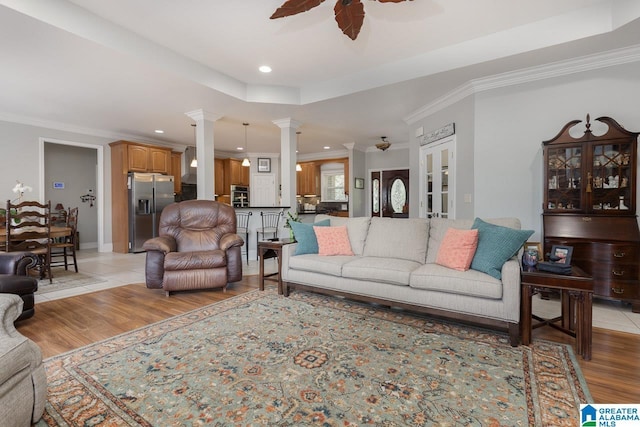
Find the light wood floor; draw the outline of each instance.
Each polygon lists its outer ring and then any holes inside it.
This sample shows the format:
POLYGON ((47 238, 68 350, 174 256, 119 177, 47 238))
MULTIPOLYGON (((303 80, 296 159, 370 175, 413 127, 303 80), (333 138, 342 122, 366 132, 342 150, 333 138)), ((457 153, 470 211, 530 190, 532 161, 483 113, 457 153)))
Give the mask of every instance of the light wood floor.
MULTIPOLYGON (((162 290, 147 289, 143 284, 135 284, 38 304, 33 318, 17 323, 17 329, 39 345, 45 358, 49 357, 144 326, 151 323, 258 288, 257 276, 248 276, 243 282, 231 285, 226 292, 216 290, 176 293, 167 298, 162 290)), ((640 335, 630 334, 594 328, 592 360, 587 362, 577 357, 595 403, 640 403, 640 335)), ((573 338, 564 335, 552 328, 545 327, 533 330, 533 339, 544 339, 573 344, 573 338)))

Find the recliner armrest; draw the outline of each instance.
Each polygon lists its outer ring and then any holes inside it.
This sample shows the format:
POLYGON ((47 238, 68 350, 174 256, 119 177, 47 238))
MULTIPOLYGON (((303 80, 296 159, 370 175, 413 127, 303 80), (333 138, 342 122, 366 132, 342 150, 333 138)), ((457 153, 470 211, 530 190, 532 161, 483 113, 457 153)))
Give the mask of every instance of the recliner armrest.
POLYGON ((175 252, 177 248, 177 244, 175 239, 170 236, 160 236, 148 240, 143 244, 143 248, 147 251, 159 251, 164 253, 175 252))
POLYGON ((21 252, 17 251, 15 252, 4 252, 0 253, 0 274, 12 274, 24 276, 27 274, 27 269, 34 267, 38 264, 38 257, 30 252, 21 252))
POLYGON ((244 240, 239 235, 235 234, 226 234, 221 237, 220 243, 220 249, 225 251, 233 247, 240 247, 244 244, 244 240))

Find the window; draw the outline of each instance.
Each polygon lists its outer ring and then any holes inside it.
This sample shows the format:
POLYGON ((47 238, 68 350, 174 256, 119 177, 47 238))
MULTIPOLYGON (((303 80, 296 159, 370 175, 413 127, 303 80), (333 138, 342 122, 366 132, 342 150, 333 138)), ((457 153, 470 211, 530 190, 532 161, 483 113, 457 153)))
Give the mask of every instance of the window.
POLYGON ((331 202, 346 201, 347 199, 345 193, 344 170, 329 170, 321 172, 321 189, 322 193, 321 200, 323 202, 331 202))

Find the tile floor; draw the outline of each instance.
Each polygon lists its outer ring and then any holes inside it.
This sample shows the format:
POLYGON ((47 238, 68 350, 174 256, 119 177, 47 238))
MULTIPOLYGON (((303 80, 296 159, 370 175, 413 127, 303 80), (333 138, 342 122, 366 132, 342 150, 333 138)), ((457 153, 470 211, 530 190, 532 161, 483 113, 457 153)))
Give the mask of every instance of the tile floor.
MULTIPOLYGON (((44 295, 36 295, 36 303, 42 302, 134 283, 144 283, 144 266, 145 254, 100 253, 95 250, 79 250, 78 255, 79 270, 86 274, 98 276, 106 280, 106 282, 48 293, 44 295)), ((640 313, 633 313, 629 304, 595 299, 593 306, 593 327, 622 331, 636 334, 640 334, 640 313)), ((560 312, 560 299, 541 300, 537 295, 533 301, 533 310, 535 314, 547 318, 558 316, 560 312)), ((258 261, 250 260, 248 265, 244 264, 243 273, 249 275, 258 275, 258 261)), ((269 259, 265 267, 269 271, 275 271, 276 267, 275 259, 269 259)))

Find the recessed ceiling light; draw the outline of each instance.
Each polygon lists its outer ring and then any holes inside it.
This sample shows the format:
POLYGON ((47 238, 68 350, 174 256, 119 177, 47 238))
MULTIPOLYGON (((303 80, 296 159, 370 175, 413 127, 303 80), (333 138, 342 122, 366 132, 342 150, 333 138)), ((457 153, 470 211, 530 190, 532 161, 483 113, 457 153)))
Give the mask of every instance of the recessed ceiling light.
POLYGON ((163 134, 164 132, 164 131, 160 129, 156 129, 154 132, 158 134, 163 134))
POLYGON ((326 150, 330 149, 332 147, 328 146, 324 146, 323 148, 326 150))
POLYGON ((269 66, 267 65, 263 65, 259 67, 259 71, 263 73, 270 73, 272 70, 273 69, 269 66))

